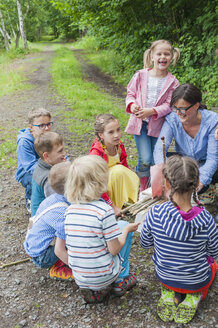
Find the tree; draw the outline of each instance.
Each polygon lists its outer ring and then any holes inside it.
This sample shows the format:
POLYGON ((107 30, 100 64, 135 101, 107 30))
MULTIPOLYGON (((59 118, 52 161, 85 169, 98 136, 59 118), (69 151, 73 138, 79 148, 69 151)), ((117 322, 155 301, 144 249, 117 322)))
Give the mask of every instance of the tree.
MULTIPOLYGON (((22 11, 22 7, 21 6, 20 0, 17 0, 17 5, 19 21, 20 32, 23 43, 23 46, 26 51, 28 48, 26 35, 24 23, 22 11)), ((29 10, 27 10, 26 15, 28 11, 29 10)))
POLYGON ((9 48, 8 34, 6 30, 6 29, 2 13, 1 8, 0 11, 0 18, 2 29, 1 27, 0 31, 3 37, 5 45, 6 50, 9 51, 10 46, 9 48))

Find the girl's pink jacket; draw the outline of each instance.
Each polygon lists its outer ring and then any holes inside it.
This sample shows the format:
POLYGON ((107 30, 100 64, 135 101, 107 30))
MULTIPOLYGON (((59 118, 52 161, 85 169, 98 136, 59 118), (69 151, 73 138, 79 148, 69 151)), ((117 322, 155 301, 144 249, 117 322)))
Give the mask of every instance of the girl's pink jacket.
MULTIPOLYGON (((152 68, 146 68, 136 72, 130 81, 127 87, 126 107, 126 111, 131 114, 128 124, 124 132, 131 134, 140 135, 142 124, 142 119, 137 118, 130 110, 130 104, 134 102, 135 103, 142 108, 146 108, 147 88, 148 76, 148 72, 152 68)), ((148 136, 158 137, 166 115, 171 112, 170 103, 173 91, 179 86, 179 83, 175 76, 168 72, 166 80, 159 96, 154 107, 156 114, 151 116, 148 125, 148 136)))

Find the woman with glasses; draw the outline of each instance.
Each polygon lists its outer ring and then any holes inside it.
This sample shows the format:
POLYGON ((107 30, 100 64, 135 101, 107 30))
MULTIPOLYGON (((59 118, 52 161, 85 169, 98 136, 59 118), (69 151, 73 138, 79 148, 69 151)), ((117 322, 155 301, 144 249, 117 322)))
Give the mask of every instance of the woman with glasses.
POLYGON ((167 115, 154 150, 154 158, 155 164, 163 162, 162 142, 160 137, 165 137, 166 151, 167 152, 174 137, 175 143, 175 149, 176 153, 184 156, 188 156, 196 160, 199 164, 200 178, 199 184, 197 190, 198 193, 204 193, 208 188, 210 184, 214 184, 218 182, 218 172, 217 168, 218 160, 218 142, 215 138, 215 133, 218 122, 218 114, 212 111, 206 109, 207 107, 201 103, 202 97, 201 91, 193 85, 188 83, 181 85, 174 90, 170 105, 173 112, 167 115))

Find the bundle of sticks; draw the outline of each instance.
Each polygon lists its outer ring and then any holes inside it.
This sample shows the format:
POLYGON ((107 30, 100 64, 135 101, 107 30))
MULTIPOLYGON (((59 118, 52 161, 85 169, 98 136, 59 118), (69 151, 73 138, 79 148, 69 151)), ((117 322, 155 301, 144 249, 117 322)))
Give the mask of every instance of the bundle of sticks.
MULTIPOLYGON (((165 200, 164 194, 165 192, 165 184, 163 176, 162 179, 162 192, 161 197, 158 197, 152 198, 152 195, 151 195, 143 196, 143 198, 134 204, 129 206, 122 210, 121 209, 121 214, 129 214, 134 216, 139 213, 139 212, 144 211, 144 213, 148 212, 151 207, 152 206, 156 204, 160 204, 164 202, 165 200)), ((163 156, 164 163, 166 163, 165 144, 165 138, 163 137, 161 138, 162 142, 163 156)), ((153 188, 152 190, 152 194, 153 194, 153 188)))
POLYGON ((153 199, 152 200, 152 196, 148 196, 147 198, 146 196, 134 204, 131 205, 121 210, 121 214, 129 214, 133 216, 134 216, 140 212, 143 211, 148 212, 150 208, 156 204, 160 204, 164 202, 166 200, 160 197, 153 199), (145 211, 146 210, 148 211, 145 211))

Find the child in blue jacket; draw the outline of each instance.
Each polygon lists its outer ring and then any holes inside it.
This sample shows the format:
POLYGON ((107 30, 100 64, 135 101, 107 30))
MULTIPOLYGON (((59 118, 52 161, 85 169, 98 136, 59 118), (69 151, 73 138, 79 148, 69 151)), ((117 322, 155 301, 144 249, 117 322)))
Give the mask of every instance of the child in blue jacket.
POLYGON ((17 152, 18 166, 15 177, 18 182, 20 182, 25 189, 25 196, 27 209, 30 213, 30 204, 32 189, 32 174, 40 156, 36 152, 34 146, 34 141, 36 137, 45 132, 50 131, 52 126, 53 122, 51 122, 51 115, 46 109, 40 108, 39 109, 31 110, 28 114, 29 129, 27 128, 20 130, 17 139, 17 152))

